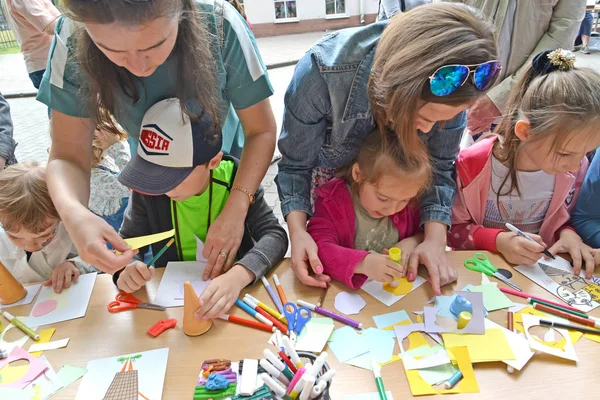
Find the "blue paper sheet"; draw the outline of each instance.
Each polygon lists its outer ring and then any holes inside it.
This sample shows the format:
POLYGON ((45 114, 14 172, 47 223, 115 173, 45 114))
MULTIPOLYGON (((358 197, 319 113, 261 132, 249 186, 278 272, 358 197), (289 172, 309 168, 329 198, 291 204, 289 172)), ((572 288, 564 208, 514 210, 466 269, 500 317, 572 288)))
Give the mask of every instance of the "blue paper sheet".
POLYGON ((410 319, 405 310, 400 310, 395 312, 374 316, 373 319, 375 323, 377 328, 382 329, 387 327, 392 326, 400 322, 410 319))
POLYGON ((329 347, 340 363, 344 363, 352 359, 369 352, 369 348, 366 342, 360 334, 355 331, 352 327, 347 326, 336 330, 332 334, 328 343, 329 347))
POLYGON ((363 331, 362 339, 366 344, 368 348, 368 352, 357 357, 349 360, 346 363, 363 369, 372 370, 372 358, 374 358, 378 363, 383 364, 391 361, 394 352, 395 342, 395 331, 386 331, 374 328, 369 328, 363 331))

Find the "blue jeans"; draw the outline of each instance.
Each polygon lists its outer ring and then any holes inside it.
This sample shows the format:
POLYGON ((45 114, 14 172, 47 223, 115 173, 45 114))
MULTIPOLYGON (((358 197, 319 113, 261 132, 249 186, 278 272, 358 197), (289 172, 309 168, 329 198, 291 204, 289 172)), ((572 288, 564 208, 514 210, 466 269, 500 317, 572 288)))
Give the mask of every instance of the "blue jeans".
POLYGON ((584 18, 581 23, 579 31, 578 36, 584 35, 588 36, 591 36, 592 26, 594 17, 592 12, 586 12, 584 18))

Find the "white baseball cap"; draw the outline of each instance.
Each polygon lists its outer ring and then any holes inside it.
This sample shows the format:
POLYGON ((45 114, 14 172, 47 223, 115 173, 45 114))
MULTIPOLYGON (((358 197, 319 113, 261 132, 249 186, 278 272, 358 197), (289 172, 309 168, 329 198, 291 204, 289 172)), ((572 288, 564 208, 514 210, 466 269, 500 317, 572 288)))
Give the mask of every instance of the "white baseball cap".
POLYGON ((191 112, 198 116, 197 120, 191 121, 188 115, 182 112, 179 100, 175 97, 157 102, 146 113, 143 119, 140 132, 137 152, 119 175, 119 181, 124 185, 138 192, 151 195, 161 195, 173 189, 186 179, 195 167, 207 163, 221 151, 222 141, 221 131, 213 122, 212 118, 201 110, 198 103, 189 101, 186 103, 191 112))

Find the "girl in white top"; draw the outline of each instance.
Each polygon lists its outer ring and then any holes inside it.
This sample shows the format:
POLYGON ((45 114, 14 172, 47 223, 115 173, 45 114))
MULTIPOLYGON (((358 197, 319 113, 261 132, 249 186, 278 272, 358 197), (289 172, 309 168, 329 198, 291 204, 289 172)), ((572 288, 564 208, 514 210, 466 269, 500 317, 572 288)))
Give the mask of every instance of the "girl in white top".
POLYGON ((57 212, 50 198, 46 184, 46 167, 34 162, 29 162, 10 166, 0 174, 0 254, 0 260, 12 275, 20 282, 24 284, 45 281, 46 286, 52 285, 55 292, 60 293, 78 279, 79 274, 98 271, 93 267, 80 260, 64 226, 60 220, 57 212))

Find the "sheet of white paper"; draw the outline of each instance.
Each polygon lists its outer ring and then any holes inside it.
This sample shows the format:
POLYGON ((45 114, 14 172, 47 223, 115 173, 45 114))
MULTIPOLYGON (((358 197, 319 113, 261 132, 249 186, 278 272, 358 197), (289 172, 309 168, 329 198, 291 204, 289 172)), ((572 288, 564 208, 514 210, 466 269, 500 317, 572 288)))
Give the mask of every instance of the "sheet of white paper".
POLYGON ((161 400, 164 382, 167 365, 169 348, 164 348, 155 350, 94 360, 90 361, 87 366, 88 372, 83 378, 78 390, 76 400, 102 400, 106 393, 116 374, 120 372, 124 366, 126 371, 133 370, 138 370, 138 392, 141 398, 143 397, 154 400, 161 400))
POLYGON ((489 278, 486 274, 482 273, 481 272, 482 277, 481 282, 481 284, 491 283, 491 282, 489 278))
POLYGON ((35 343, 30 346, 28 351, 31 353, 35 352, 53 350, 63 348, 67 346, 70 339, 66 338, 61 340, 53 341, 48 342, 39 344, 35 343))
POLYGON ((197 262, 169 262, 166 267, 153 303, 166 307, 179 307, 183 306, 184 290, 183 288, 186 281, 190 281, 197 295, 200 295, 212 280, 203 281, 202 276, 206 267, 206 262, 195 261, 197 262))
MULTIPOLYGON (((6 350, 9 354, 13 351, 15 347, 19 347, 24 348, 25 344, 30 338, 18 328, 10 322, 0 334, 0 346, 6 350), (10 330, 17 330, 23 336, 19 336, 19 339, 9 342, 4 339, 7 334, 10 330)), ((35 332, 38 328, 37 326, 35 327, 28 324, 28 317, 20 316, 16 316, 16 318, 28 326, 35 332)))
POLYGON ((439 351, 429 356, 421 358, 409 357, 401 356, 406 370, 422 369, 427 368, 438 366, 450 363, 450 360, 446 351, 440 346, 439 351))
POLYGON ((41 286, 41 284, 35 284, 33 285, 25 286, 25 288, 27 292, 26 296, 21 300, 17 302, 11 304, 5 305, 0 304, 0 309, 5 309, 21 305, 25 305, 29 304, 33 301, 39 290, 41 286))
POLYGON ((208 261, 203 255, 204 244, 195 234, 194 236, 196 240, 197 247, 196 252, 196 261, 205 263, 208 261))
POLYGON ((573 269, 568 261, 556 255, 556 260, 547 260, 542 258, 535 264, 527 266, 522 264, 514 268, 516 270, 564 302, 586 313, 594 309, 600 305, 598 301, 594 300, 596 297, 590 288, 596 288, 596 285, 590 280, 585 280, 585 271, 582 269, 579 277, 573 275, 573 269))
POLYGON ((35 326, 39 326, 48 325, 83 317, 85 316, 91 295, 95 282, 97 273, 83 274, 70 288, 63 290, 62 294, 56 294, 51 286, 43 287, 38 296, 28 319, 28 324, 35 326), (56 303, 56 309, 38 317, 34 317, 37 307, 43 307, 48 302, 56 303))
POLYGON ((38 358, 41 360, 47 365, 47 369, 34 380, 27 386, 26 385, 25 390, 38 390, 35 388, 40 387, 40 399, 44 400, 49 398, 58 391, 63 388, 63 384, 45 357, 43 355, 38 358))
POLYGON ((522 314, 523 324, 530 348, 539 351, 559 357, 578 362, 578 358, 575 352, 570 335, 569 335, 568 331, 560 328, 555 328, 563 337, 566 341, 564 351, 560 349, 548 346, 534 338, 528 330, 533 326, 540 325, 540 321, 541 317, 527 314, 522 314))
POLYGON ((336 295, 334 303, 334 307, 340 312, 347 315, 354 315, 359 313, 367 304, 365 300, 358 294, 345 292, 341 292, 336 295))
POLYGON ((521 370, 529 361, 535 353, 531 351, 527 338, 522 335, 518 332, 512 332, 500 325, 486 318, 485 323, 485 329, 502 329, 509 345, 516 359, 514 360, 504 360, 501 361, 517 370, 521 370))
POLYGON ((427 281, 423 278, 418 275, 412 283, 413 286, 410 292, 405 295, 401 295, 397 296, 385 290, 381 282, 374 281, 369 279, 361 288, 376 299, 383 303, 388 307, 392 305, 419 287, 427 281))
POLYGON ((5 400, 3 399, 18 400, 33 400, 37 393, 36 391, 32 390, 5 388, 0 388, 0 399, 5 400))

